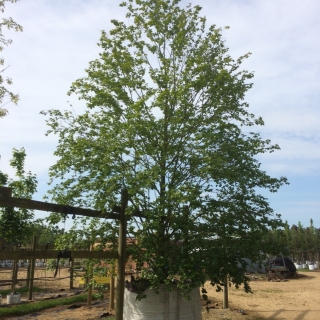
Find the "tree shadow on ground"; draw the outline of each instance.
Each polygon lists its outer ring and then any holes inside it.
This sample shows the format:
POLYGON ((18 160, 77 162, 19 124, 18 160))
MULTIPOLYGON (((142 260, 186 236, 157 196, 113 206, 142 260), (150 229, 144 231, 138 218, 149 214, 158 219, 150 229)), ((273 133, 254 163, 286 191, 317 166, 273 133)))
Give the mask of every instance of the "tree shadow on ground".
POLYGON ((295 277, 294 277, 287 278, 291 280, 289 281, 294 280, 310 280, 316 278, 315 276, 311 274, 297 273, 295 277))

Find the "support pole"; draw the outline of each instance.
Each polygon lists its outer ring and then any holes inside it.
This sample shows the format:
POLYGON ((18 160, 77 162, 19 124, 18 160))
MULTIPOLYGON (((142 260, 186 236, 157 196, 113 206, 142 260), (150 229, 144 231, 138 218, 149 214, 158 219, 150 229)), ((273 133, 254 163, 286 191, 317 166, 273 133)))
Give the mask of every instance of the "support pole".
POLYGON ((228 278, 226 274, 224 282, 223 301, 223 309, 228 309, 228 278))
POLYGON ((30 259, 26 261, 28 261, 27 272, 27 276, 26 285, 29 289, 30 277, 30 271, 31 265, 31 261, 30 259))
MULTIPOLYGON (((29 278, 29 287, 28 296, 28 300, 33 300, 33 285, 34 273, 35 263, 35 259, 33 258, 34 259, 30 259, 30 272, 28 276, 29 278)), ((35 236, 33 236, 32 245, 32 250, 35 250, 37 239, 37 237, 35 236)))
MULTIPOLYGON (((93 284, 93 266, 91 265, 89 266, 88 275, 88 281, 89 285, 88 289, 87 304, 89 306, 91 305, 92 301, 93 284)), ((93 245, 91 245, 89 250, 92 251, 93 251, 93 245)))
POLYGON ((125 188, 121 193, 121 204, 120 221, 119 230, 118 253, 118 270, 117 277, 116 300, 116 306, 115 313, 116 313, 115 320, 123 320, 123 314, 124 292, 125 275, 126 255, 126 247, 127 219, 125 214, 126 208, 128 204, 128 192, 125 188))
POLYGON ((115 261, 113 261, 112 264, 111 268, 110 281, 110 300, 109 307, 112 311, 114 308, 114 304, 115 286, 115 280, 114 276, 115 272, 115 261))
MULTIPOLYGON (((11 287, 11 293, 14 294, 15 290, 16 280, 17 282, 17 276, 18 260, 16 259, 14 259, 13 262, 12 280, 11 287)), ((14 250, 15 251, 17 251, 17 247, 15 245, 14 250)))
POLYGON ((74 271, 74 257, 72 257, 70 269, 70 290, 71 290, 75 287, 73 287, 74 271))

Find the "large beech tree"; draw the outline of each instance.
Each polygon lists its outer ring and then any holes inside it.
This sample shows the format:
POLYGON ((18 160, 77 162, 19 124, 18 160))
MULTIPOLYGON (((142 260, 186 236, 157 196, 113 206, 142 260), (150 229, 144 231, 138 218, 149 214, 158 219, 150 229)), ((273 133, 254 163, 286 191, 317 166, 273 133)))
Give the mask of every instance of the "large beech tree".
POLYGON ((179 0, 131 0, 120 5, 127 8, 127 22, 113 20, 114 29, 102 32, 99 44, 101 52, 98 58, 90 63, 86 71, 87 75, 72 84, 69 94, 77 94, 79 98, 86 101, 87 110, 79 116, 70 111, 49 110, 47 114, 50 131, 60 137, 55 154, 59 159, 50 169, 52 188, 50 192, 54 201, 108 211, 119 199, 120 190, 126 188, 129 193, 128 219, 133 211, 138 209, 143 212, 145 218, 130 217, 128 235, 138 239, 138 244, 132 246, 132 257, 142 269, 144 277, 149 279, 152 289, 177 277, 181 280, 178 285, 185 290, 202 285, 208 278, 215 285, 228 274, 230 281, 237 285, 245 283, 245 290, 249 289, 244 273, 245 259, 260 260, 265 245, 260 241, 268 229, 281 226, 282 222, 259 192, 263 188, 275 193, 287 181, 283 177, 273 178, 260 168, 257 155, 280 149, 268 140, 263 140, 253 127, 263 125, 263 120, 251 114, 244 96, 252 85, 253 74, 240 68, 248 53, 236 59, 230 57, 222 37, 222 29, 206 25, 206 18, 201 16, 199 6, 179 7, 179 0))

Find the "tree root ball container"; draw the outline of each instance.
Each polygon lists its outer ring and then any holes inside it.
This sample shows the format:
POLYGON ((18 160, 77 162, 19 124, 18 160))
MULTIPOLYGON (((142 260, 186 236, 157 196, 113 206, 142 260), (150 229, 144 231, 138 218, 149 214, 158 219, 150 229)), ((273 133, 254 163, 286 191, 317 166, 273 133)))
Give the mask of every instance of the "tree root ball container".
POLYGON ((127 320, 161 320, 165 319, 170 320, 201 320, 201 305, 200 292, 198 288, 193 289, 189 295, 191 300, 187 300, 181 295, 181 290, 176 287, 172 287, 172 291, 168 291, 164 285, 159 287, 158 294, 153 291, 154 290, 147 289, 143 292, 147 297, 140 301, 136 300, 137 294, 126 289, 125 288, 124 301, 124 307, 123 318, 127 320))
POLYGON ((20 303, 20 299, 21 295, 20 293, 16 293, 12 294, 13 293, 7 295, 7 304, 16 304, 20 303))

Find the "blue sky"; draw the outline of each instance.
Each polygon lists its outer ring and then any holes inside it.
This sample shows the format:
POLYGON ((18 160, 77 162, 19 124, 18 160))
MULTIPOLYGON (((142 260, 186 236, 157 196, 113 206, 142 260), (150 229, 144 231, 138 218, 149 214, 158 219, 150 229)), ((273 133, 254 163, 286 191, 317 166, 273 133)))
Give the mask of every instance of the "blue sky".
MULTIPOLYGON (((281 151, 260 157, 263 169, 273 176, 287 176, 291 185, 283 187, 277 194, 267 194, 275 211, 291 224, 301 221, 303 225, 307 226, 311 217, 320 229, 320 45, 319 37, 320 31, 320 2, 312 0, 271 0, 265 1, 209 0, 193 0, 192 4, 202 6, 209 25, 214 24, 219 27, 230 26, 223 34, 231 56, 235 58, 248 52, 252 52, 252 56, 243 64, 243 68, 255 72, 254 86, 246 97, 252 113, 262 116, 266 126, 258 128, 264 138, 270 138, 272 142, 280 145, 281 151)), ((35 199, 40 200, 48 188, 48 169, 55 161, 53 154, 58 139, 53 136, 46 137, 45 117, 38 113, 42 110, 57 108, 63 110, 68 108, 68 100, 72 103, 77 113, 81 113, 85 105, 74 97, 68 97, 66 94, 72 82, 85 74, 84 69, 88 66, 88 62, 98 57, 99 49, 97 45, 101 30, 111 28, 110 19, 124 20, 125 9, 119 7, 120 0, 89 0, 85 1, 65 0, 24 0, 14 4, 8 3, 3 17, 11 16, 24 27, 24 33, 17 33, 4 31, 5 35, 13 39, 13 44, 5 48, 2 54, 6 61, 5 66, 11 65, 5 72, 15 81, 12 90, 19 93, 21 100, 18 106, 8 105, 9 115, 0 121, 0 170, 12 174, 9 164, 12 148, 26 147, 27 155, 26 168, 38 175, 39 185, 35 199)), ((184 6, 188 1, 180 1, 184 6)), ((39 216, 46 216, 43 212, 39 216)))

